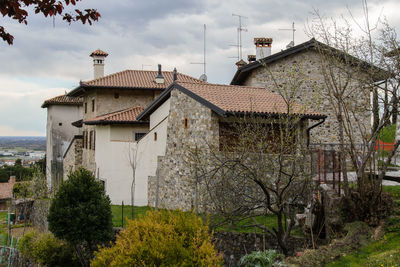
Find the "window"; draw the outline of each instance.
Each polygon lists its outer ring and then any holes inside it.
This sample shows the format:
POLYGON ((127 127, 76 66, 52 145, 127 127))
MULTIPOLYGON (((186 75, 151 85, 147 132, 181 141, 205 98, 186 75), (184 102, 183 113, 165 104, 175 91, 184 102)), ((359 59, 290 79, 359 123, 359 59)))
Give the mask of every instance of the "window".
POLYGON ((188 125, 188 120, 186 117, 184 120, 184 128, 187 129, 188 125))
POLYGON ((89 140, 89 149, 92 149, 92 145, 93 135, 93 131, 90 131, 89 140))
POLYGON ((119 98, 119 93, 117 92, 114 93, 114 98, 117 99, 119 98))
POLYGON ((92 102, 92 112, 96 111, 95 110, 95 100, 93 97, 92 102))
POLYGON ((62 123, 59 123, 59 126, 62 126, 62 123))
POLYGON ((87 131, 83 131, 83 148, 87 148, 87 131))
POLYGON ((93 150, 95 150, 95 145, 96 137, 96 133, 94 129, 93 134, 93 150))
POLYGON ((154 132, 154 141, 157 141, 157 132, 154 132))
POLYGON ((134 135, 134 139, 135 141, 139 141, 140 139, 146 135, 146 133, 135 132, 134 135))
POLYGON ((87 112, 87 102, 85 102, 84 106, 84 110, 86 114, 87 112))

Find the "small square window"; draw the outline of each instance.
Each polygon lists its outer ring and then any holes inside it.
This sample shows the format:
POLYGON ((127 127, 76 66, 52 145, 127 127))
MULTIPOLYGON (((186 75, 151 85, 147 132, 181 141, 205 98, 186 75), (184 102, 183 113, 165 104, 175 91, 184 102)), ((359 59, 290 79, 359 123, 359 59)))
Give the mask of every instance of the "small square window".
POLYGON ((154 132, 154 141, 157 141, 157 132, 154 132))
POLYGON ((119 93, 115 92, 117 93, 114 93, 114 98, 117 99, 119 98, 119 93))
POLYGON ((57 124, 60 126, 62 126, 62 123, 57 124))

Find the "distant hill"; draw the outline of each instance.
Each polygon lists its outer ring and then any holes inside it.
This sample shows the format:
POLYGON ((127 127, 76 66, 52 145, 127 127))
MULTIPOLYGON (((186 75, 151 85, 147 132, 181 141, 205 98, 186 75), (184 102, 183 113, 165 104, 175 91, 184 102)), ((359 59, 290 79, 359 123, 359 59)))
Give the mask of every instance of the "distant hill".
POLYGON ((4 150, 5 149, 17 149, 17 148, 29 150, 36 150, 45 151, 46 149, 46 137, 42 136, 0 136, 0 149, 4 150))

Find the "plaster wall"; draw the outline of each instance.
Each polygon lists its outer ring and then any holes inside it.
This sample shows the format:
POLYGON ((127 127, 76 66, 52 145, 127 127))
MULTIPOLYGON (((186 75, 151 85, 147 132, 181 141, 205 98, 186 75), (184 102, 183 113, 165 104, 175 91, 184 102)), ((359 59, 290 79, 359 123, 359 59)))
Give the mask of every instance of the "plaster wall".
POLYGON ((70 142, 75 135, 81 134, 81 128, 73 127, 71 123, 82 118, 82 106, 68 105, 51 105, 47 107, 46 144, 46 166, 47 164, 46 174, 47 184, 49 188, 52 188, 55 183, 61 181, 62 177, 62 164, 63 156, 70 142))

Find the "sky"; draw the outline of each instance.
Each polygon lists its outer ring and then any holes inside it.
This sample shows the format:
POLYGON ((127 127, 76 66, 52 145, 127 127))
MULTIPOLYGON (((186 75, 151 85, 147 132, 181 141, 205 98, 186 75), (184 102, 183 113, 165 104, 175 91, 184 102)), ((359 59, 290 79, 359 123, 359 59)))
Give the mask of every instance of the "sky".
MULTIPOLYGON (((67 92, 78 86, 79 81, 93 79, 93 68, 90 53, 98 48, 110 53, 105 62, 105 75, 128 69, 157 70, 157 64, 162 64, 163 70, 172 70, 175 66, 178 71, 198 78, 203 72, 203 66, 191 63, 203 61, 203 25, 206 24, 206 46, 207 74, 209 82, 226 84, 230 82, 236 70, 237 42, 238 17, 231 14, 243 15, 242 24, 247 31, 242 32, 243 57, 246 61, 248 54, 255 54, 254 37, 273 37, 272 54, 281 51, 292 39, 292 31, 283 31, 278 29, 289 28, 295 22, 295 43, 299 44, 310 39, 304 30, 313 18, 312 11, 317 10, 326 17, 348 16, 350 9, 356 21, 362 19, 362 0, 338 0, 334 1, 306 0, 299 1, 289 0, 167 0, 84 0, 77 5, 79 9, 96 8, 101 14, 101 18, 91 26, 77 23, 67 24, 60 18, 45 18, 29 9, 28 25, 19 24, 7 18, 0 17, 0 24, 16 37, 12 46, 0 40, 0 136, 44 136, 46 131, 46 110, 40 107, 44 100, 67 92)), ((400 9, 400 1, 368 1, 372 20, 383 15, 393 27, 400 31, 400 18, 397 14, 400 9)))

